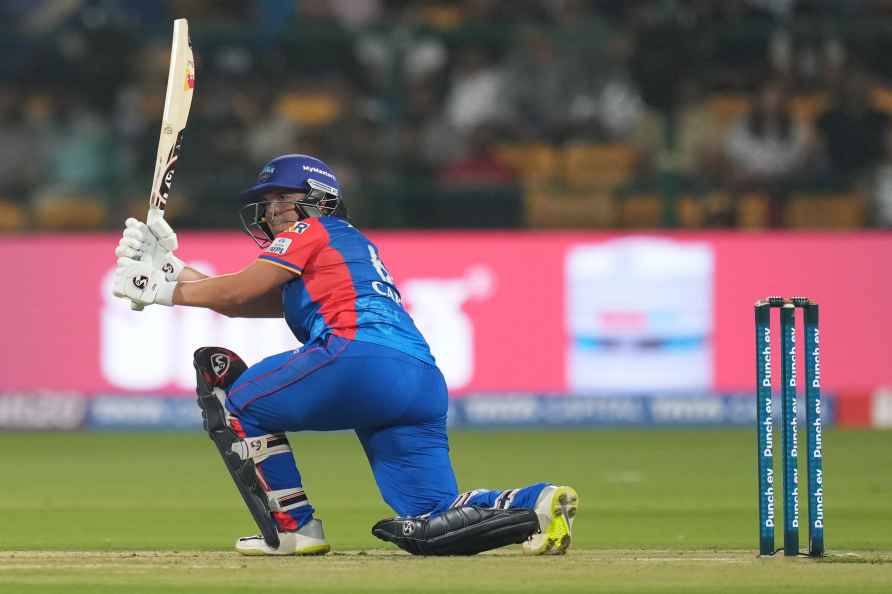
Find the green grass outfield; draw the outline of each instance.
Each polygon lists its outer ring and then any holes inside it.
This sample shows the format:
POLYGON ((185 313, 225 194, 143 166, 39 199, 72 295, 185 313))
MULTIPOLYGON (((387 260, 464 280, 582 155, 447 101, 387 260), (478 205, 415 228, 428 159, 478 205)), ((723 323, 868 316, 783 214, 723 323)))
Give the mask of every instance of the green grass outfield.
POLYGON ((236 538, 256 531, 210 441, 201 433, 0 433, 2 488, 0 492, 0 592, 194 593, 261 592, 724 592, 892 592, 892 431, 828 431, 825 437, 827 559, 757 559, 754 432, 739 430, 668 431, 458 432, 452 435, 453 456, 461 488, 507 488, 541 480, 572 484, 580 492, 580 511, 575 527, 574 548, 563 558, 524 558, 513 548, 472 558, 413 558, 370 536, 370 525, 391 513, 380 500, 360 446, 350 433, 291 435, 291 440, 310 497, 323 520, 335 553, 323 558, 244 558, 230 548, 236 538))

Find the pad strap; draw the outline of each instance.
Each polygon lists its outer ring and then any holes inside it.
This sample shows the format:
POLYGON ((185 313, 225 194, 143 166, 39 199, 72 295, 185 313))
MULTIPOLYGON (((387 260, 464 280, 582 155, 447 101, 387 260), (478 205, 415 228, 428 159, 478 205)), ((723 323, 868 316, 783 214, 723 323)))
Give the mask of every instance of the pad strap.
POLYGON ((271 511, 276 512, 286 512, 309 505, 307 496, 302 488, 293 488, 289 489, 274 490, 267 492, 268 499, 271 511))
POLYGON ((232 444, 231 449, 244 460, 251 459, 257 465, 272 456, 292 452, 290 445, 287 438, 284 433, 274 433, 259 436, 247 437, 237 442, 232 444))
POLYGON ((449 506, 451 508, 456 508, 465 506, 471 498, 478 494, 485 492, 483 488, 461 493, 449 506))
POLYGON ((496 499, 492 507, 496 509, 506 509, 510 508, 513 501, 520 489, 513 489, 502 491, 496 499))

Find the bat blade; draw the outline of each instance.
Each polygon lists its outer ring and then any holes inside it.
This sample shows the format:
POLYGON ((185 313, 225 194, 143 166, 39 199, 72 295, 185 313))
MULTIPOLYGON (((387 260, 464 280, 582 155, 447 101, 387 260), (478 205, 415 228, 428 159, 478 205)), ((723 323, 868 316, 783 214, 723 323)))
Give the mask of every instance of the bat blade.
POLYGON ((162 216, 169 196, 192 101, 195 83, 195 63, 186 19, 176 19, 174 23, 170 65, 156 161, 149 201, 150 214, 162 216))

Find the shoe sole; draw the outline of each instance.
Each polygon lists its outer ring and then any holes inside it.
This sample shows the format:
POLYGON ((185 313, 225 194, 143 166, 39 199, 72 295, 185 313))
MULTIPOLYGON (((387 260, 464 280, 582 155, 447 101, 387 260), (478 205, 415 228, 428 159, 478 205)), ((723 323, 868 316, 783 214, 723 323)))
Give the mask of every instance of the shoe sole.
POLYGON ((551 520, 547 532, 547 537, 542 545, 536 551, 528 551, 533 555, 562 555, 566 553, 572 542, 571 520, 575 518, 578 508, 578 493, 571 487, 564 486, 558 488, 553 495, 550 509, 551 520))
POLYGON ((261 549, 235 549, 241 554, 247 556, 320 556, 330 553, 331 547, 329 544, 323 544, 305 547, 297 551, 291 552, 271 552, 261 549))

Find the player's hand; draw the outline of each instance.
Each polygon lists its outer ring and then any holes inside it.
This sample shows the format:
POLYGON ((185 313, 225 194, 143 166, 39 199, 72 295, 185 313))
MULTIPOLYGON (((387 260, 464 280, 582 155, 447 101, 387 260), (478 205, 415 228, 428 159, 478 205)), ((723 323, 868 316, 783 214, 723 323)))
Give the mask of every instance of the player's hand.
POLYGON ((185 266, 183 262, 171 252, 177 247, 177 238, 169 224, 161 217, 157 217, 152 222, 151 226, 143 223, 132 217, 125 220, 125 229, 115 251, 116 258, 127 258, 144 262, 153 266, 163 271, 168 281, 177 281, 185 266))
POLYGON ((125 298, 141 306, 149 305, 155 303, 168 306, 172 305, 173 294, 176 283, 166 280, 164 272, 153 267, 148 263, 125 257, 119 257, 118 264, 114 274, 113 292, 116 297, 125 298))

